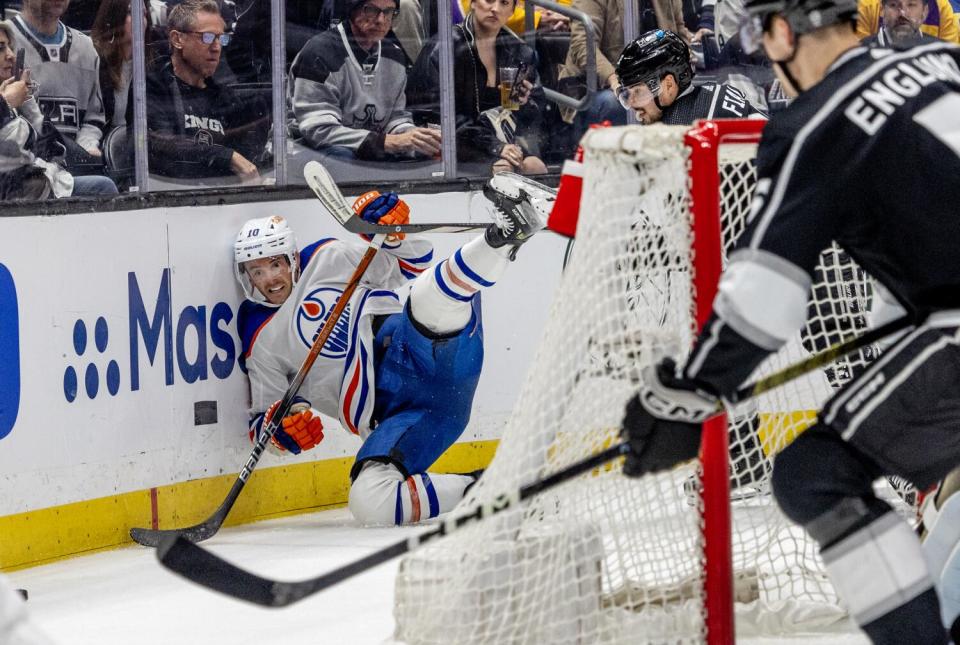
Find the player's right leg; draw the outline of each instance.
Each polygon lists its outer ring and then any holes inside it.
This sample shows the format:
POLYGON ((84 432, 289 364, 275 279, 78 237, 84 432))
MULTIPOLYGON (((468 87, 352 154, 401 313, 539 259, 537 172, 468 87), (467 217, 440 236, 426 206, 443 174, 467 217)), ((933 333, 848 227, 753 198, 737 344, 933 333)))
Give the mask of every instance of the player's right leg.
POLYGON ((479 299, 471 301, 471 320, 460 332, 438 339, 409 315, 409 310, 389 316, 377 332, 375 345, 376 387, 373 419, 377 423, 359 450, 351 474, 350 509, 363 524, 401 524, 428 519, 451 510, 478 476, 428 473, 428 469, 462 435, 469 421, 473 398, 482 367, 483 351, 479 299))
POLYGON ((899 474, 922 490, 946 475, 960 460, 960 437, 955 430, 960 424, 960 337, 955 326, 944 326, 933 319, 904 338, 826 404, 816 423, 775 459, 772 483, 777 502, 786 515, 805 528, 819 544, 826 569, 854 619, 875 643, 947 643, 947 637, 941 624, 938 600, 920 544, 913 530, 873 493, 872 482, 883 474, 899 474))
POLYGON ((512 173, 500 173, 491 178, 483 192, 496 208, 496 222, 488 227, 484 235, 473 240, 459 249, 451 256, 420 275, 413 283, 410 298, 411 314, 418 324, 435 334, 442 336, 460 332, 471 319, 471 303, 474 297, 484 289, 494 286, 516 254, 519 247, 545 226, 554 198, 554 192, 536 182, 512 173))
POLYGON ((470 475, 429 473, 425 472, 405 476, 394 463, 367 460, 351 485, 349 496, 349 507, 354 517, 364 525, 400 525, 422 521, 450 511, 462 498, 466 489, 476 481, 476 476, 470 475))

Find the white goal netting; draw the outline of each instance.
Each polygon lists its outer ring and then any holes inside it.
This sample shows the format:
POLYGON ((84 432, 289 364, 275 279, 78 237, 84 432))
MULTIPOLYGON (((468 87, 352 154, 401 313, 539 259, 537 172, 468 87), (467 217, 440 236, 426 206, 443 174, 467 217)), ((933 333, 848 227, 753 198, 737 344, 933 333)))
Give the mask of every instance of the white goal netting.
MULTIPOLYGON (((693 276, 701 259, 692 257, 690 194, 702 173, 719 173, 722 230, 726 248, 742 232, 753 192, 755 144, 721 145, 718 165, 692 169, 682 127, 633 127, 593 131, 585 141, 585 174, 577 241, 559 288, 538 351, 492 464, 458 509, 468 509, 567 466, 617 441, 625 403, 638 388, 640 369, 668 354, 682 362, 695 334, 693 276)), ((660 475, 628 481, 617 461, 540 495, 531 502, 471 526, 403 558, 396 582, 396 639, 409 643, 678 643, 707 641, 710 622, 705 609, 704 559, 703 502, 697 462, 660 475)), ((779 513, 769 492, 768 479, 773 456, 809 424, 821 403, 869 358, 869 353, 850 357, 741 406, 729 416, 733 572, 738 634, 805 629, 842 619, 844 613, 816 555, 815 545, 779 513)), ((863 274, 839 248, 831 248, 822 255, 805 328, 787 347, 764 363, 755 376, 777 370, 862 330, 870 288, 863 274)))

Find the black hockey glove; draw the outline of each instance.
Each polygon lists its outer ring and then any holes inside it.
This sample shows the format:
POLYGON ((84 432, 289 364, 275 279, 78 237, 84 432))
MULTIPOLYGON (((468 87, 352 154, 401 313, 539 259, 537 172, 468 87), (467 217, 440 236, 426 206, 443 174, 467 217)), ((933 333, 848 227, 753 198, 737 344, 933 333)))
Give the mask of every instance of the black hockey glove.
POLYGON ((643 369, 643 385, 639 393, 632 398, 626 406, 621 434, 629 443, 630 450, 623 466, 624 475, 636 477, 669 469, 678 464, 693 458, 698 454, 701 434, 701 423, 718 413, 718 402, 716 398, 697 388, 694 383, 676 375, 676 365, 672 359, 667 358, 657 365, 643 369))

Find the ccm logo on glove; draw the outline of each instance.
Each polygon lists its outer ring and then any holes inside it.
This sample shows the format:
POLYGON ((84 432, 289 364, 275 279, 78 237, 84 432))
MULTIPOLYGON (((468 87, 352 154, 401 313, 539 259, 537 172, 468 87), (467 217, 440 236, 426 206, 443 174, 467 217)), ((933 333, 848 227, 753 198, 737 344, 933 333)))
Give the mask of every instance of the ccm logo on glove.
MULTIPOLYGON (((409 223, 409 208, 405 201, 401 199, 397 193, 391 192, 382 194, 377 191, 370 191, 357 198, 353 205, 354 212, 364 220, 376 224, 390 226, 404 225, 409 223)), ((397 233, 388 236, 387 241, 393 243, 405 239, 405 234, 397 233)))
MULTIPOLYGON (((282 420, 273 435, 268 446, 276 454, 281 454, 288 451, 294 454, 299 454, 303 451, 311 449, 320 443, 324 437, 323 432, 323 426, 318 411, 312 408, 310 402, 300 396, 295 397, 288 413, 282 420)), ((275 413, 281 402, 277 401, 263 414, 255 418, 251 425, 250 436, 251 440, 259 436, 275 413)))

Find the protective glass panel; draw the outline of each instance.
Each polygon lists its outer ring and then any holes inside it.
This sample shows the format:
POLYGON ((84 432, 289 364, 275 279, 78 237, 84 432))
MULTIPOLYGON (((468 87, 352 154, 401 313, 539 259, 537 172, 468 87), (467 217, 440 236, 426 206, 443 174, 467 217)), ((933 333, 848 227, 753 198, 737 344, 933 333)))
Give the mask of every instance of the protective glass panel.
POLYGON ((156 13, 154 24, 164 26, 165 35, 148 46, 146 70, 147 140, 150 190, 191 190, 204 187, 255 186, 273 182, 273 160, 269 143, 272 124, 271 96, 270 3, 247 1, 151 7, 156 13))
MULTIPOLYGON (((418 99, 407 77, 421 58, 430 58, 430 47, 426 44, 429 11, 437 11, 435 3, 421 4, 421 0, 367 0, 337 3, 320 3, 289 0, 286 4, 286 31, 288 64, 288 182, 302 185, 304 166, 313 159, 321 162, 337 182, 364 181, 391 181, 442 176, 439 102, 409 104, 418 99)), ((430 85, 430 91, 439 97, 439 85, 430 85)))

